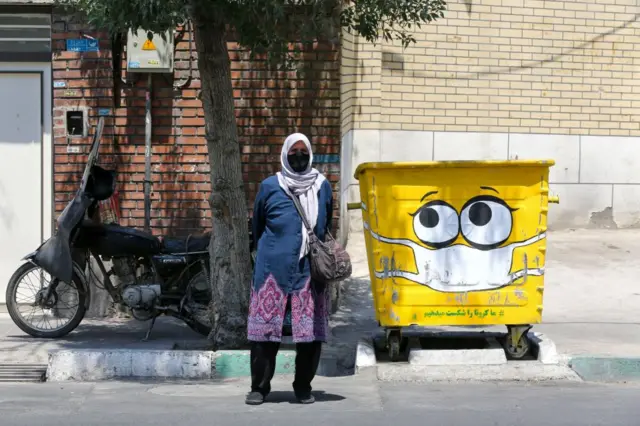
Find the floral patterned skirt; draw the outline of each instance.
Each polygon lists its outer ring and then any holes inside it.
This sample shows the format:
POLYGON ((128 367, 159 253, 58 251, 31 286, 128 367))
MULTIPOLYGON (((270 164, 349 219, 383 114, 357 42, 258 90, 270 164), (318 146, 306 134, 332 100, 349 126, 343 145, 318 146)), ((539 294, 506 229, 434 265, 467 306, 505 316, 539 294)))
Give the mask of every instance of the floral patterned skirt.
POLYGON ((252 285, 248 323, 248 340, 261 342, 265 341, 280 342, 286 317, 290 316, 290 322, 293 341, 297 343, 319 341, 326 342, 328 330, 329 304, 329 292, 326 287, 318 288, 308 280, 302 289, 290 293, 289 298, 281 289, 273 276, 269 275, 263 285, 256 291, 252 285), (290 304, 290 313, 287 304, 288 300, 290 304))

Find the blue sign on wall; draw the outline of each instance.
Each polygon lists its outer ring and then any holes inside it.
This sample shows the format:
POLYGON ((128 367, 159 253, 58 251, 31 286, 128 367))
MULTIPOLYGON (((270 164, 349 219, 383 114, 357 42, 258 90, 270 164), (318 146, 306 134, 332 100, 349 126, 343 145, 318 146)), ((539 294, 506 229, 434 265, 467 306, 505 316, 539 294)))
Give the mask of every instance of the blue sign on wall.
POLYGON ((336 154, 317 154, 319 155, 314 155, 313 162, 316 163, 339 163, 340 161, 340 156, 336 154))
POLYGON ((95 39, 68 39, 66 42, 66 50, 76 52, 95 52, 99 51, 99 41, 95 39))
POLYGON ((106 108, 102 108, 98 110, 98 115, 101 116, 106 116, 110 115, 110 109, 106 108))

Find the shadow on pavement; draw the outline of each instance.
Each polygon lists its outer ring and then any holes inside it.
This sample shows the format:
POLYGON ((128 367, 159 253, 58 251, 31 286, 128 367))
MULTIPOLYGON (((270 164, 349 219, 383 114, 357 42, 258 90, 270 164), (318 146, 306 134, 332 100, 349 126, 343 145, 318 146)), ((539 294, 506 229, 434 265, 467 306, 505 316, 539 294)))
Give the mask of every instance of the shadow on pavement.
MULTIPOLYGON (((273 391, 266 397, 265 403, 287 403, 300 404, 295 397, 293 391, 285 392, 287 391, 273 391)), ((333 402, 345 400, 346 398, 340 395, 330 393, 326 393, 323 391, 313 391, 316 402, 333 402)))

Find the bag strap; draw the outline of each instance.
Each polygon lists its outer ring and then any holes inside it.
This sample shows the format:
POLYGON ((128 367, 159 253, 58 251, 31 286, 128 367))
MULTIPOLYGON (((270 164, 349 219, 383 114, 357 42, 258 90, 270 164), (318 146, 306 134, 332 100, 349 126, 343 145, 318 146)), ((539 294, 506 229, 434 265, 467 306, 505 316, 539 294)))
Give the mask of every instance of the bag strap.
POLYGON ((314 233, 303 210, 298 197, 292 194, 292 199, 297 210, 306 228, 309 235, 315 235, 314 233))

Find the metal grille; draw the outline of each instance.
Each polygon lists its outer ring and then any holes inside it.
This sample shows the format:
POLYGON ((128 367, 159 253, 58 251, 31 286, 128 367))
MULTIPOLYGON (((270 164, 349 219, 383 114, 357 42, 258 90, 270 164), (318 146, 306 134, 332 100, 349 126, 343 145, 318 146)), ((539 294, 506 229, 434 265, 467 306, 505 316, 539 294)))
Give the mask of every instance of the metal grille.
POLYGON ((26 53, 51 52, 51 16, 46 14, 0 14, 0 52, 9 53, 26 53))

